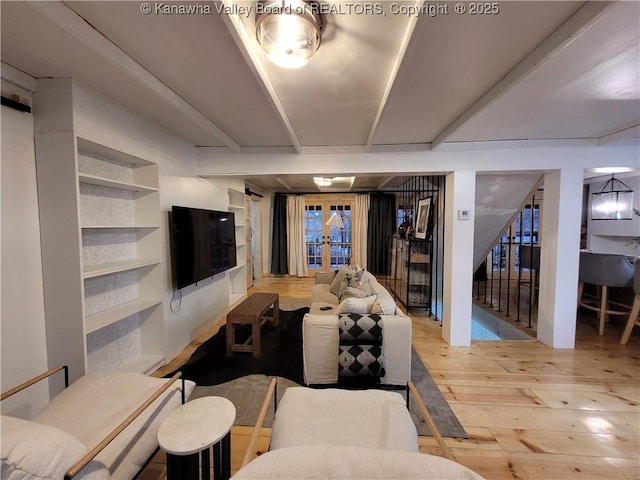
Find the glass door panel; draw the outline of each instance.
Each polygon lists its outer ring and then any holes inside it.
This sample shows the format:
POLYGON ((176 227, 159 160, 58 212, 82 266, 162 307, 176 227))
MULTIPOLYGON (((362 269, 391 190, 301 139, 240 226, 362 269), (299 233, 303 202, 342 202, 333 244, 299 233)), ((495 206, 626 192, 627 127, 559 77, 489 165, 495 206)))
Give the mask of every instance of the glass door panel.
POLYGON ((331 270, 337 269, 341 266, 350 263, 351 259, 351 210, 350 205, 331 205, 329 213, 330 216, 336 213, 341 216, 344 224, 344 228, 329 226, 330 252, 329 266, 331 270))
POLYGON ((352 237, 352 221, 351 214, 352 210, 350 202, 343 202, 339 203, 328 201, 316 201, 305 206, 305 237, 307 252, 308 270, 325 271, 338 269, 342 265, 351 263, 352 249, 351 243, 352 237), (340 215, 344 224, 344 228, 329 225, 325 224, 334 213, 340 215))
POLYGON ((308 268, 311 270, 322 270, 323 254, 325 239, 323 232, 323 214, 321 205, 307 205, 305 208, 305 239, 306 243, 308 268))

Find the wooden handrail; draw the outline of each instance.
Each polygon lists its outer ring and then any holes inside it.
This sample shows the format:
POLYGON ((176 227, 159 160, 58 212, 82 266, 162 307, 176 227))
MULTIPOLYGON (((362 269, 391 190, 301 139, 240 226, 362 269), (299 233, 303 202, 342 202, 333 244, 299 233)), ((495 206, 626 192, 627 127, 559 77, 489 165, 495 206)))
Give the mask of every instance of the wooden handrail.
POLYGON ((178 372, 166 382, 131 414, 121 423, 94 448, 68 470, 64 477, 65 480, 69 480, 75 476, 113 440, 149 406, 177 380, 181 377, 182 373, 178 372))
POLYGON ((253 453, 259 432, 262 427, 271 399, 274 396, 277 380, 274 376, 271 381, 261 407, 251 436, 240 467, 241 469, 253 459, 253 453))
POLYGON ((421 413, 428 425, 433 435, 446 458, 455 461, 455 457, 449 448, 445 443, 433 419, 429 413, 419 393, 412 381, 408 382, 408 386, 416 402, 421 413))
POLYGON ((62 370, 66 371, 65 372, 65 388, 68 387, 68 367, 66 365, 62 366, 55 367, 15 387, 0 395, 0 401, 5 399, 31 386, 40 381, 49 377, 62 370))

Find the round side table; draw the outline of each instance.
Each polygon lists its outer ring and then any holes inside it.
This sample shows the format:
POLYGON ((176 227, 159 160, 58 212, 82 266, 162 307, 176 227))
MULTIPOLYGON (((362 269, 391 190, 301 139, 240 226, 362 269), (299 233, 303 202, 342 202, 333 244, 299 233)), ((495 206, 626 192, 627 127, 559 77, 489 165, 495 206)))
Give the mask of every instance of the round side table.
POLYGON ((227 398, 210 396, 195 399, 184 404, 169 414, 159 427, 158 434, 158 443, 165 451, 167 455, 167 480, 196 480, 200 478, 198 470, 201 470, 202 478, 208 480, 210 467, 209 460, 210 448, 213 447, 214 461, 214 480, 226 480, 230 478, 231 468, 230 452, 231 428, 235 420, 236 412, 235 406, 227 398))

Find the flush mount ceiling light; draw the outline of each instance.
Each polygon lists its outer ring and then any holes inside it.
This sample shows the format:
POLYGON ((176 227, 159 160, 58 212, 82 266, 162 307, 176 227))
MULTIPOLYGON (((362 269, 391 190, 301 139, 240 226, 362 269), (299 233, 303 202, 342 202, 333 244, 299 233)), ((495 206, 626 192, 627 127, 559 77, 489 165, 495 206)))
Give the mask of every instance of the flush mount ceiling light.
POLYGON ((599 189, 592 194, 592 203, 591 216, 592 220, 632 220, 633 190, 623 182, 617 179, 612 175, 599 189))
POLYGON ((322 17, 318 11, 317 4, 311 1, 297 0, 262 0, 257 3, 256 10, 256 37, 258 42, 266 52, 270 60, 277 65, 284 68, 299 68, 305 65, 310 57, 314 55, 320 46, 323 23, 322 17))
POLYGON ((332 180, 331 178, 323 177, 313 177, 313 180, 316 185, 323 187, 328 187, 332 185, 332 180))

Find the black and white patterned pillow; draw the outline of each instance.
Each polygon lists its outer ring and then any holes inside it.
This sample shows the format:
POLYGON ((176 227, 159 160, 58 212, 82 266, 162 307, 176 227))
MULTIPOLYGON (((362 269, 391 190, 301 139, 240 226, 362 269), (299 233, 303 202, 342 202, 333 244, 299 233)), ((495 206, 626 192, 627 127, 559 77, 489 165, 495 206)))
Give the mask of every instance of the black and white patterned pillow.
POLYGON ((381 377, 385 375, 383 353, 382 349, 383 333, 381 316, 376 314, 365 315, 352 313, 350 314, 339 315, 339 342, 338 377, 347 377, 366 376, 381 377))
POLYGON ((338 377, 368 376, 379 377, 384 376, 382 347, 377 345, 340 345, 339 350, 338 377))
POLYGON ((381 344, 382 340, 382 320, 380 315, 376 314, 364 314, 351 313, 339 315, 338 321, 340 345, 361 341, 366 341, 366 343, 376 343, 381 344))

